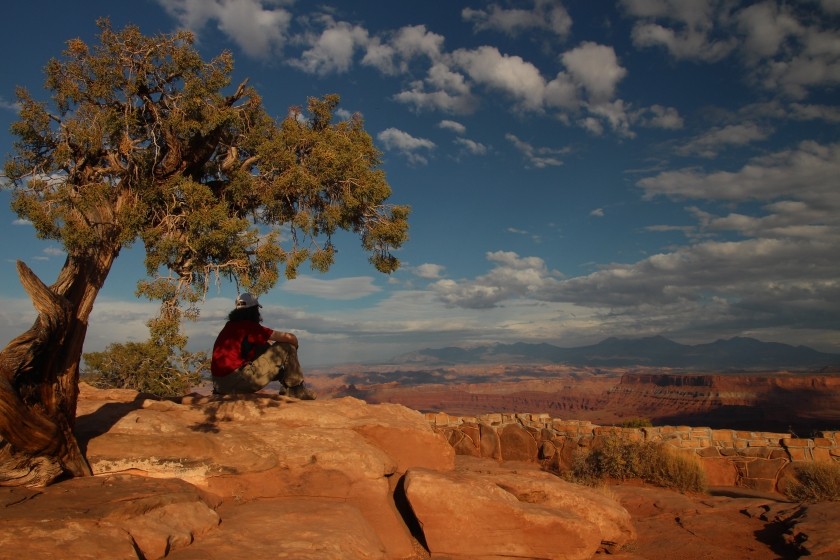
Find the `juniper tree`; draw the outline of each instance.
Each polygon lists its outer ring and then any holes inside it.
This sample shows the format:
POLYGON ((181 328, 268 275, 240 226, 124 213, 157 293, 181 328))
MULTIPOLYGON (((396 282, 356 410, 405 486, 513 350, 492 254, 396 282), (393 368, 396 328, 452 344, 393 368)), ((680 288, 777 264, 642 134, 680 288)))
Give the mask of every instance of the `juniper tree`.
POLYGON ((18 88, 19 120, 11 127, 17 143, 5 166, 14 212, 32 223, 39 237, 61 242, 68 256, 55 282, 47 287, 23 262, 18 262, 18 275, 39 313, 34 325, 0 352, 0 485, 44 485, 65 474, 82 476, 91 472, 73 434, 81 352, 93 304, 122 248, 136 241, 144 245, 148 278, 139 284, 138 292, 189 314, 214 280, 226 277, 255 293, 264 293, 284 275, 292 279, 304 262, 323 272, 335 259, 333 236, 339 229, 356 233, 378 271, 393 272, 400 264, 391 252, 406 240, 408 207, 385 204, 392 191, 380 166, 382 158, 358 115, 341 122, 332 121, 340 98, 334 94, 308 100, 306 110, 294 106, 281 121, 269 116, 258 93, 245 82, 232 87, 233 58, 227 51, 207 62, 196 52, 190 32, 144 36, 134 25, 115 31, 107 20, 100 20, 98 42, 92 46, 79 39, 70 40, 61 58, 50 60, 45 70, 50 101, 38 101, 26 89, 18 88))

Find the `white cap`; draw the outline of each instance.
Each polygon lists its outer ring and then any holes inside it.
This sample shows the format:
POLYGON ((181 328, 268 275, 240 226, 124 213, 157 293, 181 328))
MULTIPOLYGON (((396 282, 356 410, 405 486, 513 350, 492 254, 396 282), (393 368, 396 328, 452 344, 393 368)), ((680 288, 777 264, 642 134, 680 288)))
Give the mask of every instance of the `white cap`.
POLYGON ((241 309, 250 308, 256 306, 262 307, 259 303, 257 298, 251 294, 246 292, 239 295, 236 300, 236 308, 241 309))

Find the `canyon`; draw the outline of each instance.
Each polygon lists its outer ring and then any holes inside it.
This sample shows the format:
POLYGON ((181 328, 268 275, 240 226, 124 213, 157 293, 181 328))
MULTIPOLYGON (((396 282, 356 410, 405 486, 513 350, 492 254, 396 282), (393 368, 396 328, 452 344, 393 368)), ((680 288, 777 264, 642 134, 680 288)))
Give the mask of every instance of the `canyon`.
POLYGON ((310 383, 325 397, 353 396, 371 403, 396 403, 423 412, 442 412, 464 416, 494 413, 547 413, 556 418, 585 420, 602 425, 619 425, 645 418, 655 425, 684 425, 784 432, 804 436, 819 430, 840 429, 840 373, 833 371, 789 371, 702 372, 663 367, 581 367, 558 364, 504 364, 457 364, 424 366, 417 364, 357 365, 315 369, 309 372, 310 383))

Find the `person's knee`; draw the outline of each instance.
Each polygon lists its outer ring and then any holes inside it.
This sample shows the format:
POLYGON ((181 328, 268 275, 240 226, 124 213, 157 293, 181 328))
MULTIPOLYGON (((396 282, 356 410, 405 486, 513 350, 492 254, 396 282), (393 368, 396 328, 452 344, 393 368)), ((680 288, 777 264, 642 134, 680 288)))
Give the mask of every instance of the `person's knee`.
POLYGON ((283 376, 282 383, 287 387, 292 387, 300 385, 304 380, 301 366, 298 358, 297 351, 294 346, 284 343, 291 350, 286 354, 283 366, 283 376))

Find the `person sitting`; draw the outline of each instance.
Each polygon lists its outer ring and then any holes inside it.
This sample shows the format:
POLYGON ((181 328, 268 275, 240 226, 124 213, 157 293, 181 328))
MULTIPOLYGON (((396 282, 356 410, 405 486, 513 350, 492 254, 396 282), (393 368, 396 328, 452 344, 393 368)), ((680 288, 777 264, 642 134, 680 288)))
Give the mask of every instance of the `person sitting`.
POLYGON ((315 393, 306 387, 297 354, 299 343, 297 337, 292 333, 277 331, 262 325, 261 306, 256 297, 249 293, 242 293, 237 297, 234 308, 230 313, 227 322, 215 340, 211 362, 211 370, 215 394, 236 394, 257 392, 276 379, 284 386, 279 393, 305 400, 316 399, 315 393))

